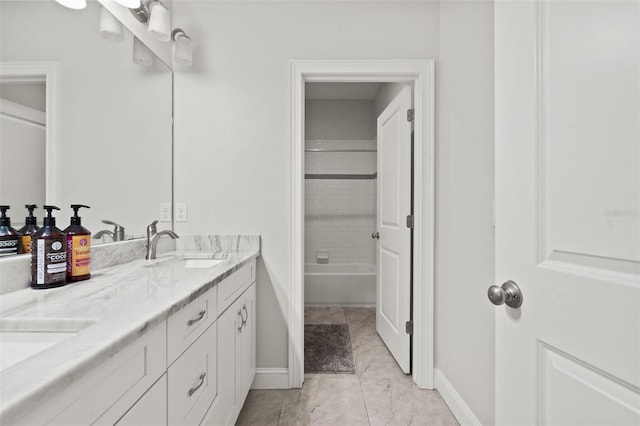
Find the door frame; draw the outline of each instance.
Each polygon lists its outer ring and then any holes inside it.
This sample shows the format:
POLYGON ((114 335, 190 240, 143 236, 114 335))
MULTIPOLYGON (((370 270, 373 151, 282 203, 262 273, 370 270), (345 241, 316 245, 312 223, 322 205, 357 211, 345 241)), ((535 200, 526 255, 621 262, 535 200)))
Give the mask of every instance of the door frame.
POLYGON ((304 380, 304 155, 305 82, 360 82, 409 83, 413 84, 414 122, 414 209, 413 316, 412 378, 419 388, 434 389, 434 267, 435 153, 434 125, 435 121, 434 60, 381 60, 333 61, 291 60, 290 65, 290 200, 290 267, 288 321, 289 342, 288 353, 288 375, 290 388, 301 388, 304 380))

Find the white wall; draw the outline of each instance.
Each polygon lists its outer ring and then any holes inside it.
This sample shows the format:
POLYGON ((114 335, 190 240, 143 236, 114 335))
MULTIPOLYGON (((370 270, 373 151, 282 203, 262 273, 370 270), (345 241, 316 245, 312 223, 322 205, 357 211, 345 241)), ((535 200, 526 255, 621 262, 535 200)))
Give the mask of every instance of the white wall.
POLYGON ((402 88, 408 84, 405 83, 384 83, 380 85, 374 101, 374 114, 376 118, 380 115, 389 104, 402 89, 402 88))
POLYGON ((438 82, 436 166, 436 323, 436 365, 480 421, 484 424, 494 424, 494 307, 489 302, 486 295, 487 288, 494 283, 494 237, 492 223, 493 177, 494 166, 493 151, 493 4, 487 1, 447 1, 440 4, 440 57, 436 70, 438 82))
POLYGON ((378 2, 322 1, 297 2, 223 1, 184 1, 174 3, 175 14, 174 25, 184 28, 194 40, 194 66, 175 75, 175 197, 177 202, 188 202, 189 222, 176 224, 177 232, 257 233, 262 235, 262 257, 259 262, 257 296, 257 364, 259 368, 287 366, 288 339, 285 321, 288 309, 290 222, 290 160, 289 61, 293 59, 416 59, 437 57, 438 44, 438 2, 378 2))
POLYGON ((305 104, 305 139, 343 139, 370 140, 375 138, 376 132, 376 123, 373 108, 373 102, 364 100, 307 100, 305 104))

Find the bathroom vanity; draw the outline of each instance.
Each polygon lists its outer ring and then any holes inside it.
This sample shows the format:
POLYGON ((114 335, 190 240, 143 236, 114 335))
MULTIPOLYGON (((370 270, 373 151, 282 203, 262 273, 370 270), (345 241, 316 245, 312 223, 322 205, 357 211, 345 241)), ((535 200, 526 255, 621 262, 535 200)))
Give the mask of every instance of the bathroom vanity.
POLYGON ((19 424, 50 424, 189 425, 193 424, 222 425, 233 424, 237 418, 255 375, 255 337, 256 259, 260 252, 259 237, 234 237, 237 241, 225 245, 224 255, 209 247, 204 250, 200 241, 182 243, 181 249, 160 255, 153 261, 137 260, 96 271, 90 280, 51 290, 18 290, 2 296, 0 311, 1 362, 0 383, 0 423, 4 425, 19 424))

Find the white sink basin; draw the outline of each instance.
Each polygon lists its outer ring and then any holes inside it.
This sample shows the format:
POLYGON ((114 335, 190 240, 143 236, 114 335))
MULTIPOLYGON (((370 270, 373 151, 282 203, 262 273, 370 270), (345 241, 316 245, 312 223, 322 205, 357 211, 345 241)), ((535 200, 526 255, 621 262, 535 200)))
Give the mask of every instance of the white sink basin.
POLYGON ((83 329, 95 323, 92 319, 71 319, 63 318, 59 319, 41 318, 2 318, 0 322, 0 372, 66 339, 76 335, 83 329))
POLYGON ((147 267, 182 268, 193 269, 204 269, 213 267, 225 261, 227 256, 218 254, 206 253, 200 253, 197 252, 193 253, 187 253, 164 259, 159 259, 157 262, 147 265, 147 267))

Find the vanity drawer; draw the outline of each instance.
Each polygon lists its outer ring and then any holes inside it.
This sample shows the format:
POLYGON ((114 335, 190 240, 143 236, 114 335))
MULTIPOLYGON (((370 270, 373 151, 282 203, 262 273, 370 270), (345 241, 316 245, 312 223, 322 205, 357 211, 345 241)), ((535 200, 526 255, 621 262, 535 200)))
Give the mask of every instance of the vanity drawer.
POLYGON ((168 320, 167 328, 168 338, 167 353, 168 365, 172 363, 216 320, 217 314, 217 289, 213 287, 195 300, 173 315, 168 320))
POLYGON ((255 280, 255 258, 247 264, 222 281, 217 285, 218 291, 218 313, 222 314, 224 310, 228 308, 255 280))
POLYGON ((198 425, 204 417, 209 407, 217 396, 217 324, 213 323, 187 350, 168 370, 168 425, 198 425))

